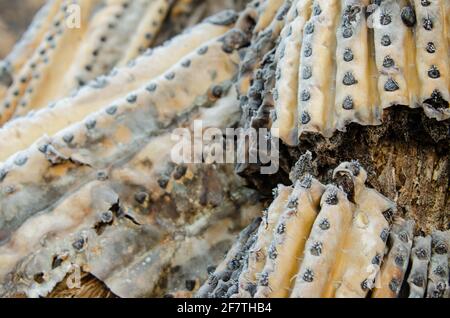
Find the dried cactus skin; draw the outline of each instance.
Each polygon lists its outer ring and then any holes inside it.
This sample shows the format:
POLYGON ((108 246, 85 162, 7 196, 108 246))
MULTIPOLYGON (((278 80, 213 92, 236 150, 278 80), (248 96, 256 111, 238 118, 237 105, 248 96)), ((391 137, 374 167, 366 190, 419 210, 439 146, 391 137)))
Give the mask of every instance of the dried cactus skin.
POLYGON ((291 8, 298 14, 290 22, 285 25, 281 33, 280 42, 277 48, 276 57, 277 61, 277 77, 280 77, 276 82, 275 89, 278 95, 275 102, 276 116, 276 120, 272 125, 272 130, 273 135, 282 139, 290 145, 294 145, 298 143, 297 122, 297 105, 299 65, 300 61, 299 57, 301 53, 303 34, 303 30, 306 22, 310 18, 312 1, 306 0, 301 0, 293 4, 291 8))
POLYGON ((431 250, 432 250, 430 263, 428 269, 428 279, 426 295, 427 298, 449 298, 449 275, 448 254, 450 248, 448 244, 448 232, 438 231, 434 231, 431 235, 432 239, 431 246, 431 250))
POLYGON ((349 176, 354 185, 354 198, 356 206, 352 223, 351 228, 345 239, 345 245, 339 261, 335 266, 334 272, 330 279, 333 282, 340 282, 337 284, 331 284, 324 297, 351 298, 365 298, 372 287, 379 272, 386 244, 380 236, 381 233, 390 226, 389 221, 383 214, 388 210, 390 214, 394 214, 396 209, 395 203, 373 189, 366 187, 365 184, 367 177, 366 171, 356 163, 343 163, 334 170, 334 175, 343 174, 349 176))
POLYGON ((26 114, 32 109, 43 107, 56 98, 62 97, 60 94, 63 90, 63 81, 58 79, 67 71, 71 64, 66 62, 73 59, 80 43, 88 27, 88 22, 90 14, 96 7, 97 1, 81 0, 77 0, 74 4, 78 5, 83 13, 81 16, 80 27, 72 27, 67 23, 68 13, 67 8, 72 2, 64 1, 55 17, 53 24, 47 32, 39 47, 33 54, 26 64, 22 67, 16 80, 9 89, 6 98, 6 104, 3 105, 1 110, 2 116, 1 122, 2 124, 13 116, 20 116, 26 114))
POLYGON ((413 108, 418 106, 418 95, 420 88, 415 63, 415 48, 413 28, 406 26, 402 20, 401 13, 402 9, 410 2, 407 1, 383 1, 372 15, 372 21, 374 29, 375 51, 376 61, 378 72, 378 90, 382 109, 397 105, 408 105, 413 108), (382 45, 383 38, 387 36, 391 40, 390 45, 382 45), (389 88, 389 83, 395 83, 396 87, 389 88))
POLYGON ((445 18, 449 11, 445 11, 448 6, 447 1, 432 1, 428 6, 424 7, 419 0, 415 0, 414 2, 417 19, 418 22, 415 29, 416 41, 416 62, 418 75, 420 83, 420 91, 419 100, 423 105, 424 110, 428 117, 435 118, 441 120, 449 118, 450 114, 449 103, 450 99, 449 90, 449 58, 448 53, 449 49, 448 44, 448 30, 445 25, 445 18), (433 52, 426 49, 430 41, 434 47, 433 52), (427 29, 430 22, 430 30, 427 29), (433 65, 437 71, 433 71, 433 65))
POLYGON ((261 222, 261 218, 256 218, 253 222, 248 225, 239 235, 237 239, 230 249, 227 253, 224 259, 218 266, 210 276, 203 286, 197 291, 196 296, 198 298, 206 298, 210 297, 216 288, 220 281, 223 281, 224 277, 228 277, 227 282, 230 278, 230 272, 235 271, 235 262, 241 262, 242 255, 245 255, 246 251, 245 248, 248 243, 258 228, 261 222))
POLYGON ((5 126, 0 128, 0 162, 15 153, 28 147, 40 137, 45 134, 51 136, 68 125, 72 124, 83 119, 91 113, 97 111, 121 97, 125 96, 130 92, 146 84, 152 79, 162 74, 188 54, 212 39, 219 37, 229 30, 231 26, 213 24, 205 21, 171 40, 167 45, 159 47, 139 57, 133 67, 123 67, 105 77, 100 77, 84 87, 74 96, 65 98, 37 112, 31 117, 21 117, 9 122, 5 126))
POLYGON ((9 73, 10 71, 13 78, 30 57, 39 45, 52 21, 61 5, 64 0, 52 0, 46 2, 44 5, 36 14, 28 29, 17 44, 14 47, 5 59, 1 62, 8 65, 9 73))
MULTIPOLYGON (((165 132, 147 143, 143 149, 124 165, 112 168, 108 173, 108 178, 89 183, 72 193, 45 213, 30 217, 14 234, 13 238, 0 248, 0 254, 9 260, 1 263, 2 281, 5 274, 13 270, 13 274, 3 286, 1 293, 23 292, 31 297, 44 296, 64 277, 71 265, 77 264, 106 283, 113 293, 122 297, 138 297, 160 295, 159 282, 170 268, 180 268, 167 277, 169 281, 168 288, 179 288, 184 276, 206 278, 206 268, 198 267, 219 261, 216 249, 220 252, 234 237, 235 233, 230 228, 238 228, 256 215, 260 209, 255 192, 244 187, 243 180, 232 173, 233 165, 218 165, 214 167, 198 164, 186 164, 185 175, 181 177, 175 174, 170 158, 170 153, 175 141, 171 139, 171 132, 165 132), (64 250, 69 250, 69 257, 59 267, 49 267, 54 254, 59 255, 64 250), (41 272, 45 273, 43 283, 34 282, 32 277, 41 272), (147 199, 137 201, 136 193, 148 193, 147 199), (164 190, 159 180, 167 174, 167 180, 164 190), (111 218, 103 218, 105 211, 112 212, 111 218), (31 231, 37 224, 41 224, 36 231, 31 231), (25 277, 17 282, 16 277, 25 277), (77 244, 81 236, 83 243, 77 244)), ((226 103, 222 101, 212 108, 205 108, 193 113, 185 120, 202 119, 208 126, 223 129, 238 119, 238 110, 231 97, 226 103)))
POLYGON ((113 1, 107 1, 104 6, 93 18, 89 26, 89 31, 75 56, 75 60, 68 73, 65 85, 67 93, 75 88, 80 87, 99 76, 108 72, 120 61, 126 56, 130 44, 136 36, 140 36, 139 25, 148 9, 155 1, 137 0, 129 2, 121 0, 115 0, 113 1))
POLYGON ((312 298, 321 297, 327 289, 327 285, 335 283, 328 281, 329 276, 344 244, 345 235, 350 228, 353 215, 353 208, 352 203, 348 201, 345 193, 341 190, 329 184, 321 200, 321 210, 315 221, 306 244, 303 260, 299 268, 295 284, 290 297, 295 298, 312 298), (314 245, 318 242, 321 243, 320 253, 310 252, 316 250, 314 245), (323 226, 324 222, 327 222, 328 226, 323 226))
POLYGON ((259 16, 258 17, 258 21, 254 29, 255 34, 256 33, 260 32, 269 27, 269 25, 274 22, 272 21, 275 19, 280 7, 285 3, 285 0, 265 0, 260 7, 261 7, 258 11, 259 16))
POLYGON ((428 266, 430 261, 431 255, 431 236, 423 237, 419 236, 414 238, 413 246, 411 254, 411 269, 408 278, 409 290, 409 298, 422 298, 425 296, 427 283, 428 271, 428 266))
POLYGON ((25 148, 33 143, 36 139, 44 134, 51 136, 68 125, 81 120, 90 113, 100 109, 106 105, 147 83, 151 79, 160 75, 187 54, 209 40, 224 33, 229 27, 203 23, 192 29, 189 33, 183 34, 174 39, 166 46, 153 50, 151 55, 144 55, 137 60, 135 66, 131 68, 122 68, 106 77, 102 77, 81 89, 75 96, 63 99, 55 104, 40 111, 30 117, 19 118, 10 122, 0 129, 0 134, 9 140, 9 143, 1 142, 1 161, 16 152, 25 148), (167 54, 173 51, 178 52, 174 54, 167 54), (20 131, 20 136, 16 133, 20 131))
POLYGON ((325 188, 320 182, 310 176, 305 176, 305 179, 297 181, 282 214, 281 215, 276 226, 273 231, 273 240, 269 248, 269 254, 262 272, 268 273, 268 286, 263 286, 259 285, 255 297, 258 298, 264 298, 269 297, 273 298, 288 297, 293 283, 292 277, 294 277, 299 267, 299 260, 302 256, 304 251, 306 241, 309 235, 314 222, 319 212, 319 206, 321 198, 325 188))
POLYGON ((238 297, 252 297, 250 290, 256 286, 260 277, 258 276, 264 267, 266 261, 269 245, 272 240, 274 231, 279 218, 282 213, 293 188, 279 185, 277 189, 277 196, 267 210, 266 215, 264 216, 256 234, 256 240, 249 252, 248 260, 239 278, 239 288, 238 297))
MULTIPOLYGON (((336 92, 335 101, 336 129, 342 131, 346 131, 346 126, 351 122, 356 122, 363 125, 368 125, 381 124, 381 111, 378 106, 378 102, 377 89, 372 75, 374 72, 375 66, 372 57, 372 51, 373 41, 368 26, 368 21, 366 18, 366 7, 369 1, 343 1, 341 8, 341 13, 336 35, 337 39, 336 60, 336 92), (343 80, 347 73, 353 74, 357 82, 352 85, 346 85, 343 80)), ((375 28, 375 34, 379 30, 375 28)))
POLYGON ((330 136, 334 129, 329 125, 334 125, 333 111, 334 107, 335 90, 334 83, 334 63, 333 59, 335 55, 336 43, 335 31, 337 24, 340 1, 327 1, 315 0, 313 6, 321 7, 321 12, 318 16, 313 15, 306 24, 303 36, 302 46, 310 45, 314 54, 308 57, 300 56, 298 109, 299 135, 306 131, 311 132, 320 132, 325 136, 330 136), (300 94, 305 90, 310 91, 310 97, 307 101, 303 101, 300 94))
POLYGON ((388 242, 389 250, 388 254, 382 265, 380 275, 377 277, 374 290, 371 296, 374 298, 397 298, 399 294, 406 272, 413 242, 414 220, 405 220, 401 218, 395 219, 390 233, 388 242))
POLYGON ((185 68, 179 63, 152 83, 158 88, 154 92, 144 88, 138 90, 105 109, 91 115, 88 120, 96 123, 94 129, 89 129, 86 122, 77 123, 60 132, 53 137, 42 139, 26 150, 7 160, 0 169, 7 172, 0 186, 3 192, 0 196, 2 203, 0 218, 3 222, 1 229, 7 232, 21 224, 24 218, 50 206, 63 194, 92 178, 92 169, 104 169, 115 162, 123 160, 139 148, 143 142, 160 129, 169 127, 176 115, 190 110, 203 101, 216 100, 208 91, 211 87, 229 82, 237 71, 238 56, 236 52, 231 54, 223 51, 222 39, 210 42, 205 53, 194 52, 188 57, 191 61, 192 68, 185 68), (44 179, 46 186, 40 187, 44 179), (13 193, 5 190, 13 188, 13 193), (174 97, 170 92, 177 92, 174 97))
POLYGON ((132 60, 141 54, 152 45, 171 7, 173 0, 157 0, 149 3, 145 13, 140 22, 135 35, 131 40, 126 51, 118 65, 125 65, 132 60))

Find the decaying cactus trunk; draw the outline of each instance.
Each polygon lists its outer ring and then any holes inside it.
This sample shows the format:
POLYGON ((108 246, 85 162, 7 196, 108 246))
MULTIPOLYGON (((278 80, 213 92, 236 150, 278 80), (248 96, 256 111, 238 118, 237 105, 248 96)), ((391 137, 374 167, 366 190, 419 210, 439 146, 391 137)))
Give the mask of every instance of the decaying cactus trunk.
POLYGON ((228 298, 275 297, 449 297, 450 217, 450 113, 449 100, 450 4, 445 0, 227 0, 48 0, 33 20, 29 30, 0 64, 0 297, 224 297, 228 298), (235 156, 261 155, 256 162, 209 163, 218 149, 226 151, 225 144, 206 140, 198 163, 183 152, 183 162, 173 162, 174 148, 196 142, 197 121, 202 121, 202 134, 215 127, 219 137, 227 136, 226 128, 240 128, 245 134, 264 127, 264 141, 275 141, 279 149, 265 149, 259 144, 237 138, 235 156), (261 173, 270 150, 277 150, 279 168, 273 175, 261 173), (73 8, 81 8, 80 27, 72 27, 77 21, 73 8), (181 130, 188 134, 174 139, 174 133, 181 130))

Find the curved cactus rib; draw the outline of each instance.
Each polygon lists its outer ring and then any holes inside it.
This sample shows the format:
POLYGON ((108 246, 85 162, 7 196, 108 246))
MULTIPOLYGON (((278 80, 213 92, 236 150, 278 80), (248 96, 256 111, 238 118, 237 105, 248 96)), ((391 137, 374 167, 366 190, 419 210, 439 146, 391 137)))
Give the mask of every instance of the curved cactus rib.
POLYGON ((135 34, 131 40, 123 57, 117 65, 120 66, 125 65, 138 56, 146 51, 146 49, 150 48, 154 41, 170 9, 173 0, 156 0, 149 4, 145 14, 141 20, 135 34))
POLYGON ((415 10, 416 8, 417 23, 415 29, 416 51, 416 61, 417 69, 420 85, 420 90, 419 101, 423 106, 425 112, 429 117, 443 120, 450 117, 449 69, 448 44, 446 37, 450 31, 445 26, 445 17, 449 12, 444 10, 449 6, 442 0, 425 2, 418 0, 414 0, 415 10))
MULTIPOLYGON (((177 166, 170 162, 171 148, 176 143, 169 132, 165 132, 149 141, 128 163, 97 173, 98 180, 88 183, 64 198, 46 212, 31 217, 15 231, 10 241, 0 247, 0 254, 4 260, 0 265, 0 278, 6 281, 0 293, 23 292, 32 297, 46 295, 66 274, 72 265, 76 264, 105 282, 117 296, 130 297, 158 295, 157 284, 168 265, 180 268, 186 272, 179 275, 195 275, 202 278, 196 271, 195 262, 204 266, 208 262, 218 261, 214 248, 231 240, 234 234, 227 229, 246 223, 248 218, 253 218, 260 206, 255 200, 255 192, 243 187, 243 181, 232 173, 233 166, 227 165, 218 165, 214 168, 210 166, 190 164, 177 166), (34 276, 43 272, 43 282, 34 282, 34 276), (37 249, 35 245, 44 240, 46 244, 37 249), (58 255, 55 267, 54 255, 58 255), (19 282, 14 277, 23 277, 19 282), (37 231, 29 231, 37 226, 37 231), (12 275, 4 276, 12 271, 12 275)), ((231 98, 228 103, 219 102, 210 109, 205 108, 191 114, 181 125, 189 125, 193 119, 202 119, 210 127, 223 129, 238 120, 238 109, 231 98)), ((181 283, 171 276, 167 277, 178 289, 181 283)))
MULTIPOLYGON (((52 18, 52 22, 45 31, 44 36, 37 47, 28 58, 26 62, 21 68, 17 70, 17 74, 12 78, 13 82, 8 88, 8 89, 0 107, 0 125, 1 125, 8 121, 14 114, 22 98, 25 94, 30 81, 38 81, 42 74, 35 70, 39 65, 40 69, 45 68, 44 62, 46 54, 50 51, 54 51, 56 48, 55 41, 60 42, 60 38, 64 35, 64 13, 67 2, 66 0, 59 3, 58 10, 52 18)), ((27 92, 31 94, 32 90, 27 92)), ((50 63, 49 59, 46 63, 50 63)))
POLYGON ((316 15, 313 14, 304 27, 302 45, 305 47, 310 46, 313 53, 309 56, 300 55, 300 60, 298 98, 298 113, 299 135, 306 131, 311 132, 320 132, 326 136, 330 136, 334 130, 334 106, 335 90, 334 79, 335 73, 334 60, 336 45, 335 29, 338 21, 338 13, 340 6, 340 1, 330 0, 327 1, 315 0, 313 6, 319 8, 316 15), (303 93, 309 94, 310 98, 304 98, 303 93))
POLYGON ((8 232, 22 223, 25 218, 48 207, 70 190, 89 180, 92 176, 92 169, 103 169, 118 161, 124 160, 157 131, 169 127, 173 123, 176 116, 208 101, 214 101, 216 97, 207 92, 211 87, 228 81, 236 74, 238 58, 237 53, 225 53, 223 41, 227 41, 227 34, 222 38, 214 40, 186 58, 191 62, 187 68, 185 63, 181 62, 151 83, 91 116, 84 122, 77 123, 60 132, 53 137, 42 139, 31 147, 6 161, 0 168, 2 179, 0 186, 3 190, 8 189, 13 191, 3 191, 0 197, 2 204, 0 215, 3 220, 2 230, 8 232), (45 179, 45 187, 41 186, 45 179))
POLYGON ((414 237, 412 252, 411 253, 411 264, 412 262, 410 273, 407 280, 409 285, 409 298, 422 298, 425 296, 427 283, 428 271, 428 266, 430 261, 431 255, 431 236, 421 237, 414 237))
POLYGON ((196 297, 202 298, 211 297, 218 294, 219 290, 222 295, 227 293, 230 286, 226 286, 225 290, 223 284, 229 282, 233 285, 233 281, 230 282, 231 277, 236 269, 241 266, 242 258, 248 251, 249 243, 253 241, 253 238, 261 222, 261 218, 257 218, 240 233, 236 241, 227 253, 224 260, 223 260, 209 277, 207 281, 197 292, 196 297))
MULTIPOLYGON (((258 11, 259 16, 258 17, 258 21, 254 29, 254 33, 258 33, 269 27, 269 26, 273 21, 276 17, 279 12, 279 8, 282 7, 286 0, 266 0, 260 5, 260 9, 258 11)), ((286 1, 292 1, 288 0, 286 1)))
POLYGON ((371 75, 373 65, 371 47, 371 34, 368 27, 368 21, 366 18, 366 7, 369 1, 365 0, 358 1, 344 1, 341 8, 341 16, 336 35, 337 39, 336 62, 336 95, 335 99, 336 129, 346 131, 346 125, 351 122, 357 122, 363 125, 381 124, 381 110, 378 109, 375 82, 371 75), (348 80, 349 76, 354 78, 353 83, 348 80))
POLYGON ((61 79, 61 75, 66 73, 71 64, 66 62, 73 59, 78 48, 87 29, 90 14, 95 7, 96 1, 83 0, 79 0, 74 3, 80 6, 82 14, 79 27, 74 27, 68 24, 66 20, 68 16, 67 7, 73 2, 65 1, 55 19, 54 23, 46 34, 44 39, 39 47, 34 53, 29 62, 21 70, 16 82, 11 86, 7 95, 3 110, 2 124, 12 116, 20 116, 26 114, 32 109, 37 109, 43 107, 51 101, 62 96, 63 88, 63 82, 61 79))
POLYGON ((436 231, 431 234, 432 240, 431 245, 432 249, 430 264, 428 270, 428 279, 426 295, 427 298, 449 298, 449 275, 448 254, 450 249, 448 237, 449 232, 436 231))
MULTIPOLYGON (((272 50, 279 35, 285 23, 285 17, 291 4, 291 1, 285 1, 283 5, 279 7, 277 13, 273 18, 269 25, 263 30, 257 33, 253 28, 254 38, 249 48, 246 50, 244 58, 240 64, 239 77, 236 86, 240 96, 247 96, 250 92, 251 80, 255 75, 256 71, 260 68, 263 63, 264 56, 272 50)), ((252 17, 250 9, 246 16, 252 17)), ((257 17, 256 24, 259 21, 257 17)))
POLYGON ((267 274, 268 278, 268 282, 267 286, 259 283, 255 297, 273 297, 277 298, 282 297, 288 297, 293 283, 292 277, 294 277, 299 266, 299 260, 302 256, 306 241, 310 233, 313 224, 319 211, 320 199, 324 191, 324 186, 318 181, 307 175, 302 181, 297 181, 286 205, 273 231, 273 239, 268 250, 268 256, 261 275, 267 274))
POLYGON ((89 29, 83 42, 75 56, 74 62, 71 67, 66 77, 65 84, 65 91, 68 92, 75 88, 83 86, 91 80, 110 71, 122 58, 128 48, 129 42, 136 30, 149 4, 154 1, 144 0, 136 0, 132 1, 124 0, 111 0, 106 2, 104 7, 94 16, 90 24, 89 29))
MULTIPOLYGON (((405 275, 408 266, 413 240, 414 221, 397 218, 392 227, 388 242, 389 250, 388 254, 382 265, 380 275, 377 277, 374 290, 371 296, 374 298, 394 298, 398 297, 405 275)), ((384 231, 381 235, 385 238, 387 238, 384 231)))
MULTIPOLYGON (((293 11, 298 15, 293 17, 292 21, 285 25, 281 33, 280 42, 277 48, 276 56, 277 64, 277 79, 275 87, 277 94, 277 98, 275 101, 276 119, 272 126, 273 135, 282 139, 290 145, 294 145, 298 143, 297 122, 297 108, 298 86, 299 58, 302 47, 303 30, 306 22, 310 19, 312 0, 300 0, 293 4, 290 11, 293 11)), ((310 53, 304 49, 304 55, 310 53)))
POLYGON ((239 284, 238 297, 253 297, 257 286, 258 281, 265 278, 259 275, 265 264, 267 256, 269 245, 272 239, 274 230, 287 202, 292 189, 291 187, 287 187, 280 185, 276 190, 277 196, 265 213, 263 220, 256 234, 256 239, 254 245, 250 248, 247 263, 245 264, 241 274, 239 277, 239 284))
POLYGON ((378 90, 382 109, 397 105, 409 105, 412 107, 417 107, 417 94, 419 90, 415 61, 413 32, 411 22, 412 16, 414 13, 412 7, 408 5, 408 1, 383 1, 372 15, 372 21, 374 29, 375 52, 377 68, 379 73, 378 78, 378 90), (409 26, 402 20, 408 21, 409 26))
POLYGON ((100 77, 83 88, 74 96, 63 99, 52 105, 39 111, 30 117, 22 117, 8 123, 0 129, 0 161, 4 160, 13 154, 29 146, 45 133, 50 136, 67 126, 81 120, 89 114, 99 110, 115 100, 144 85, 153 78, 158 76, 166 71, 183 57, 206 42, 225 33, 231 26, 218 23, 204 22, 171 40, 166 46, 159 47, 138 58, 134 66, 121 68, 106 77, 100 77))
POLYGON ((3 61, 4 64, 2 66, 6 68, 4 71, 8 72, 12 78, 16 77, 17 73, 33 54, 41 42, 54 18, 61 6, 63 0, 49 0, 44 5, 36 14, 28 29, 17 44, 3 61))
POLYGON ((340 252, 343 247, 344 238, 350 228, 353 214, 353 206, 347 199, 346 194, 341 190, 329 184, 321 200, 321 210, 315 221, 306 245, 302 262, 299 268, 295 284, 290 297, 299 298, 308 298, 321 297, 327 289, 328 284, 335 284, 329 281, 335 262, 338 261, 340 252))
POLYGON ((354 192, 353 196, 356 206, 352 223, 350 230, 346 236, 345 243, 339 262, 336 262, 335 268, 330 279, 332 283, 324 296, 329 297, 348 298, 353 297, 364 298, 374 285, 375 279, 379 272, 384 253, 386 242, 382 238, 380 234, 389 229, 389 220, 394 215, 396 207, 394 203, 373 189, 367 188, 365 184, 367 177, 366 171, 356 162, 344 163, 334 170, 335 177, 339 175, 350 178, 354 192), (340 282, 335 285, 334 282, 340 282))

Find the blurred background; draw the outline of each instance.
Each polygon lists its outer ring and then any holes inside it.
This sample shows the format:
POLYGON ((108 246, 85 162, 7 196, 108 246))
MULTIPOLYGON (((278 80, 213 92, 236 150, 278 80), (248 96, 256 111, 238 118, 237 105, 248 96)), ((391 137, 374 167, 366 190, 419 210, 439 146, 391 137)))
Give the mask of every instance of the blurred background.
POLYGON ((12 48, 14 44, 20 37, 26 29, 37 11, 45 2, 45 0, 0 0, 0 59, 4 58, 12 48))

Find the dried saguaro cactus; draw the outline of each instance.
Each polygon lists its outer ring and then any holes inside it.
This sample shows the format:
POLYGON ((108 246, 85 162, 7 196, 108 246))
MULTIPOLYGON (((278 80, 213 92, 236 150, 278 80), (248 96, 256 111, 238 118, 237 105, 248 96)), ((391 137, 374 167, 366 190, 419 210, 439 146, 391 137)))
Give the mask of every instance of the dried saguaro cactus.
MULTIPOLYGON (((275 109, 271 124, 272 134, 291 146, 297 145, 304 135, 319 134, 328 138, 332 137, 336 130, 345 132, 349 124, 353 122, 367 126, 383 124, 383 110, 394 105, 404 105, 412 108, 423 107, 426 116, 442 121, 450 118, 448 87, 449 83, 448 74, 449 61, 446 22, 448 14, 446 1, 435 1, 425 6, 421 1, 391 0, 381 1, 359 0, 339 1, 299 0, 286 1, 279 5, 280 12, 292 12, 283 16, 277 15, 265 29, 256 27, 251 46, 255 45, 261 50, 263 37, 275 38, 268 47, 276 48, 276 83, 272 91, 275 109), (276 24, 277 18, 281 18, 283 22, 276 24)), ((244 59, 242 69, 249 70, 248 66, 264 62, 264 55, 251 54, 251 63, 244 59)), ((248 72, 242 73, 238 88, 242 96, 248 95, 242 85, 248 82, 248 72)), ((277 1, 267 1, 267 6, 272 5, 277 1)))
MULTIPOLYGON (((295 184, 290 187, 280 186, 276 196, 261 224, 252 247, 248 251, 244 268, 240 274, 238 289, 232 297, 365 297, 376 286, 375 279, 379 275, 388 236, 390 223, 396 210, 395 204, 373 189, 365 186, 367 174, 358 162, 348 162, 342 164, 334 170, 335 184, 323 185, 306 171, 294 178, 295 184)), ((308 160, 303 155, 301 160, 308 160)))
POLYGON ((48 0, 22 39, 0 65, 0 297, 179 297, 240 298, 449 297, 449 144, 449 1, 383 0, 225 0, 48 0))

